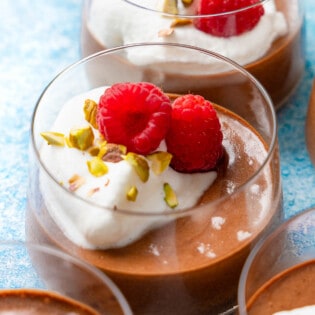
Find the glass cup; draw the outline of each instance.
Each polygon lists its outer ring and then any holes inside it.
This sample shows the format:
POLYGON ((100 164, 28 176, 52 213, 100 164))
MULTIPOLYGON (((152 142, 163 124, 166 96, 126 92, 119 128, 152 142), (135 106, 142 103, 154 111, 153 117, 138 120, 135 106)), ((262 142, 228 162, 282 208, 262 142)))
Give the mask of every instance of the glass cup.
MULTIPOLYGON (((256 79, 234 62, 222 56, 199 48, 177 44, 138 43, 97 53, 82 60, 66 69, 51 82, 39 99, 32 120, 28 206, 26 226, 26 237, 35 242, 52 243, 64 251, 77 256, 104 271, 119 287, 125 295, 135 314, 218 314, 233 308, 236 304, 237 286, 242 266, 252 247, 260 237, 282 219, 282 200, 276 118, 273 105, 268 95, 256 79), (170 98, 189 93, 198 94, 215 103, 221 123, 225 153, 215 172, 196 174, 208 181, 216 173, 216 179, 206 190, 199 188, 199 179, 188 183, 183 174, 177 173, 169 177, 178 176, 183 186, 179 199, 191 194, 198 196, 192 205, 179 210, 170 209, 163 202, 163 209, 152 209, 153 203, 132 208, 103 206, 88 198, 101 189, 105 189, 99 196, 111 196, 106 187, 120 175, 109 178, 110 173, 100 178, 101 185, 80 195, 71 184, 82 184, 87 178, 78 176, 78 182, 71 180, 73 173, 82 174, 81 170, 68 170, 76 163, 72 161, 59 174, 68 173, 65 179, 58 178, 51 167, 64 165, 64 161, 52 158, 52 166, 43 156, 43 148, 49 147, 40 135, 44 131, 54 131, 53 124, 66 102, 78 99, 78 105, 66 113, 67 120, 81 112, 86 97, 98 102, 99 93, 107 87, 117 83, 150 82, 161 88, 170 98), (171 61, 165 66, 142 57, 149 52, 156 56, 164 55, 171 61), (202 66, 175 58, 183 55, 192 60, 198 59, 202 66), (225 70, 219 74, 212 70, 218 67, 225 70), (80 228, 81 223, 88 226, 80 228)), ((147 195, 163 200, 155 188, 147 195)), ((68 148, 60 147, 61 152, 68 148)))
POLYGON ((307 149, 311 161, 315 166, 315 143, 314 139, 315 117, 315 80, 313 80, 311 88, 311 91, 309 100, 307 110, 305 125, 305 138, 307 149))
POLYGON ((117 287, 104 273, 80 260, 52 247, 36 244, 10 241, 6 242, 2 241, 0 245, 0 314, 66 314, 90 315, 105 314, 131 314, 130 307, 117 287))
POLYGON ((267 315, 282 311, 288 311, 294 309, 313 305, 315 310, 315 292, 313 284, 315 279, 315 208, 302 212, 294 217, 285 222, 266 238, 260 241, 249 256, 245 264, 242 272, 238 291, 239 315, 255 315, 262 314, 267 315))
MULTIPOLYGON (((199 1, 182 1, 151 0, 147 1, 137 0, 85 0, 82 17, 81 48, 83 57, 107 48, 141 42, 167 42, 187 44, 214 51, 231 59, 243 66, 260 81, 270 95, 276 108, 284 104, 299 83, 304 71, 304 34, 303 27, 304 15, 303 0, 260 0, 248 7, 227 12, 206 14, 198 8, 199 1), (238 24, 238 20, 249 19, 253 20, 253 28, 244 31, 238 24), (252 14, 253 10, 264 14, 256 21, 252 14), (174 3, 179 4, 174 9, 174 3)), ((161 62, 167 62, 161 55, 161 62)))

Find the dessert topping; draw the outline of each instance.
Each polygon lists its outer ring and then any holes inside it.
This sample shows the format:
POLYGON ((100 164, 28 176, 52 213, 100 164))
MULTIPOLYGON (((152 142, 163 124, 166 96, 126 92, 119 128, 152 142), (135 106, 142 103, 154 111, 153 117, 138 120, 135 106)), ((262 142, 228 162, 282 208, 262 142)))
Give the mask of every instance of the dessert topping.
POLYGON ((165 28, 167 29, 163 29, 158 32, 158 37, 166 37, 171 35, 172 33, 173 35, 174 29, 172 28, 165 28))
POLYGON ((135 171, 141 180, 143 182, 147 182, 149 178, 149 166, 147 161, 143 156, 136 154, 132 152, 128 152, 124 157, 125 160, 132 165, 135 171))
POLYGON ((84 103, 84 111, 85 119, 96 129, 98 129, 96 118, 97 112, 97 106, 98 106, 96 102, 90 99, 86 99, 84 103))
POLYGON ((169 207, 174 208, 178 205, 178 202, 177 197, 174 191, 170 185, 169 183, 164 183, 163 187, 165 196, 164 197, 165 202, 166 202, 169 207))
MULTIPOLYGON (((69 126, 79 126, 84 122, 85 114, 84 110, 78 111, 78 100, 83 105, 86 99, 93 100, 102 99, 105 88, 101 87, 90 91, 69 100, 63 107, 51 128, 63 133, 61 137, 67 145, 60 149, 54 145, 44 145, 41 149, 41 157, 61 185, 68 183, 68 190, 83 198, 91 199, 94 203, 111 210, 122 209, 133 212, 145 211, 149 213, 162 213, 168 210, 177 211, 193 207, 217 177, 217 172, 200 172, 193 174, 181 174, 169 166, 172 159, 171 153, 167 151, 165 136, 159 142, 158 147, 145 155, 128 150, 127 146, 109 140, 100 133, 100 127, 104 121, 98 125, 98 130, 89 125, 94 134, 93 144, 83 151, 71 145, 69 138, 69 126), (187 187, 192 187, 191 191, 187 195, 187 187), (122 159, 117 163, 115 158, 122 159)), ((48 177, 43 176, 40 183, 44 188, 45 200, 53 200, 56 207, 47 211, 54 211, 54 217, 62 229, 68 232, 69 238, 77 244, 86 248, 100 248, 121 247, 138 239, 142 235, 155 226, 169 222, 174 217, 169 215, 166 221, 158 219, 154 216, 137 222, 136 229, 132 217, 116 215, 115 211, 100 211, 92 205, 87 212, 85 206, 72 207, 71 198, 68 193, 57 194, 55 189, 48 177)), ((153 131, 158 126, 164 127, 163 135, 168 132, 171 123, 172 103, 179 95, 167 95, 157 89, 142 83, 135 83, 132 92, 138 92, 132 98, 131 107, 138 99, 142 104, 144 98, 150 110, 139 113, 152 117, 148 123, 153 131)), ((111 94, 115 100, 111 105, 108 116, 112 117, 116 107, 119 112, 116 116, 120 124, 121 111, 120 106, 130 114, 130 108, 124 103, 129 101, 128 97, 124 98, 122 93, 116 89, 117 94, 111 94)), ((80 135, 85 134, 83 130, 88 129, 79 127, 76 132, 71 133, 82 141, 80 135)), ((120 91, 126 89, 130 96, 130 85, 128 82, 120 91)), ((149 133, 148 137, 154 136, 155 132, 149 133)), ((125 124, 131 121, 124 117, 125 124)), ((94 108, 93 102, 87 101, 90 105, 94 108)), ((100 111, 97 107, 97 118, 100 111)), ((112 89, 107 87, 105 91, 112 89)), ((132 119, 134 123, 139 121, 132 119)))
POLYGON ((196 9, 196 15, 217 14, 217 16, 209 17, 204 17, 199 19, 195 19, 194 22, 195 27, 202 31, 215 36, 224 37, 239 35, 254 28, 264 13, 264 7, 260 4, 258 0, 229 0, 225 1, 219 0, 199 0, 196 9), (224 14, 224 12, 230 12, 238 10, 240 11, 233 13, 224 14), (243 10, 238 9, 247 8, 243 10))
POLYGON ((177 18, 173 20, 171 24, 171 28, 182 26, 188 25, 192 23, 192 20, 187 18, 177 18))
POLYGON ((223 137, 221 130, 221 126, 215 110, 212 104, 199 95, 187 94, 176 99, 173 103, 172 116, 171 125, 166 137, 167 151, 174 156, 171 161, 171 166, 176 170, 180 172, 193 172, 208 171, 215 168, 223 153, 222 141, 223 137))
POLYGON ((69 190, 71 191, 75 191, 79 188, 85 183, 85 179, 81 176, 80 176, 77 174, 74 175, 70 178, 68 182, 69 182, 69 190))
POLYGON ((94 187, 96 188, 93 188, 88 191, 88 195, 86 196, 90 197, 97 192, 101 190, 100 189, 99 187, 94 187))
POLYGON ((64 146, 65 144, 65 138, 64 134, 56 132, 43 132, 42 131, 41 136, 47 141, 48 145, 64 146))
POLYGON ((164 0, 163 3, 162 11, 165 13, 174 14, 178 14, 178 7, 177 0, 164 0))
POLYGON ((69 137, 69 144, 70 146, 78 149, 83 151, 87 149, 93 145, 94 137, 93 131, 91 127, 87 126, 79 129, 74 129, 70 130, 69 137))
POLYGON ((127 198, 127 200, 131 201, 135 201, 137 197, 138 193, 138 191, 136 187, 134 186, 132 186, 128 191, 126 196, 127 198))
MULTIPOLYGON (((83 109, 85 119, 91 124, 83 128, 71 129, 68 137, 56 132, 45 132, 41 134, 48 143, 61 146, 67 143, 69 148, 75 148, 90 154, 91 158, 85 161, 89 172, 94 177, 101 177, 109 172, 109 163, 117 163, 123 160, 129 164, 142 183, 146 183, 149 179, 151 170, 153 177, 160 175, 171 166, 177 171, 189 173, 207 171, 213 169, 222 154, 222 135, 218 118, 212 104, 201 96, 189 94, 185 96, 164 94, 159 88, 150 83, 141 82, 139 83, 120 83, 106 89, 100 98, 99 104, 89 98, 85 100, 83 109), (98 129, 95 137, 92 126, 98 129), (166 143, 167 151, 161 149, 166 143)), ((169 207, 173 209, 179 204, 175 191, 165 179, 161 179, 161 190, 163 184, 164 200, 169 207)), ((138 183, 132 181, 123 189, 127 189, 125 196, 128 201, 136 202, 138 194, 138 183)), ((85 178, 75 175, 69 179, 69 189, 74 192, 85 183, 85 178)), ((95 192, 99 191, 99 187, 88 192, 88 196, 92 196, 95 192)))
POLYGON ((98 177, 105 175, 108 171, 108 168, 104 161, 98 157, 95 157, 91 160, 87 161, 87 165, 90 173, 95 176, 98 177))
POLYGON ((169 127, 171 114, 171 103, 168 97, 157 87, 150 83, 142 82, 140 83, 118 83, 105 90, 99 101, 97 113, 97 122, 100 132, 108 142, 120 144, 126 146, 128 151, 143 154, 148 154, 156 149, 164 138, 169 127))
POLYGON ((104 161, 109 162, 116 163, 122 160, 122 155, 126 154, 126 147, 122 145, 115 144, 109 143, 105 143, 107 144, 103 145, 101 150, 100 151, 98 156, 104 161))
POLYGON ((169 165, 172 158, 172 156, 170 153, 163 151, 159 151, 155 152, 146 156, 149 161, 151 161, 151 168, 153 172, 157 175, 159 175, 166 170, 166 169, 169 165))
POLYGON ((190 6, 193 2, 195 0, 181 0, 184 6, 190 6))

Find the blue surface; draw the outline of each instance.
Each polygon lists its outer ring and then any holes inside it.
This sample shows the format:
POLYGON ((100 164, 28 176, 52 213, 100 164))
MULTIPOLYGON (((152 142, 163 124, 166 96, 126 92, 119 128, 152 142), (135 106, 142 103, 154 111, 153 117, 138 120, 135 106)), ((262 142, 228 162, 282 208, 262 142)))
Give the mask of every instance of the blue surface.
MULTIPOLYGON (((41 92, 53 77, 66 66, 80 59, 79 42, 81 12, 82 0, 51 0, 47 1, 37 0, 0 0, 0 154, 0 239, 15 239, 24 240, 24 215, 26 204, 29 129, 32 111, 41 92)), ((309 159, 305 145, 304 132, 305 119, 311 84, 314 75, 315 65, 315 31, 315 0, 301 0, 305 2, 306 12, 306 70, 302 81, 295 93, 283 108, 278 112, 279 126, 279 136, 281 155, 281 168, 283 183, 285 216, 287 218, 307 208, 315 206, 315 171, 309 159)))

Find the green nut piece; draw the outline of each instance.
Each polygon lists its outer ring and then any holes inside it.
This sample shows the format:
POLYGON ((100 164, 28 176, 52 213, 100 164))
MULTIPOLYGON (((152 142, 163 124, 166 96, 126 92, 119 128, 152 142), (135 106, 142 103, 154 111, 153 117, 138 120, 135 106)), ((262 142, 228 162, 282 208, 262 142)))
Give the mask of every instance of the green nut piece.
POLYGON ((90 173, 96 177, 99 177, 104 175, 108 172, 108 168, 106 164, 105 164, 103 160, 97 157, 95 157, 91 160, 87 161, 87 165, 90 173))
POLYGON ((43 132, 39 134, 47 141, 48 145, 64 146, 66 141, 65 142, 65 138, 64 134, 56 132, 43 132))
POLYGON ((132 186, 128 191, 126 195, 127 200, 130 201, 134 201, 132 202, 136 201, 137 195, 138 195, 138 191, 136 187, 134 186, 132 186))
POLYGON ((164 191, 164 199, 167 205, 171 208, 175 208, 178 204, 177 196, 172 188, 168 183, 164 183, 163 187, 164 191))
POLYGON ((166 170, 166 169, 169 165, 172 158, 172 156, 170 153, 163 151, 159 151, 148 155, 147 158, 152 163, 151 166, 152 171, 157 175, 159 175, 166 170))
POLYGON ((86 126, 88 127, 77 129, 73 129, 70 131, 69 138, 69 142, 70 146, 78 149, 83 151, 87 149, 92 146, 94 140, 94 136, 92 128, 90 126, 86 126))
POLYGON ((98 106, 96 102, 90 99, 86 99, 84 105, 84 111, 85 119, 96 129, 98 129, 97 120, 96 121, 97 112, 97 108, 98 106))
POLYGON ((178 14, 178 5, 177 0, 164 0, 162 10, 164 13, 173 14, 178 14))
POLYGON ((125 154, 123 157, 130 165, 132 165, 135 171, 141 180, 142 182, 146 182, 149 178, 149 166, 147 160, 142 156, 132 152, 128 152, 126 156, 125 154))
POLYGON ((190 6, 193 2, 193 0, 181 0, 184 6, 190 6))
POLYGON ((98 156, 100 151, 100 147, 96 145, 94 145, 90 147, 89 146, 88 150, 87 150, 90 155, 96 157, 94 156, 98 156))

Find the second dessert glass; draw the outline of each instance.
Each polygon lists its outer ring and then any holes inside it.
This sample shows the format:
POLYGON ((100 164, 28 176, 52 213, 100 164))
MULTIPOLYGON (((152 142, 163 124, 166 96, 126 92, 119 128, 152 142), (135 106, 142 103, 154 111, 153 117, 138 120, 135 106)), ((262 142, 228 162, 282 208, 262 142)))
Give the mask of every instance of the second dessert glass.
MULTIPOLYGON (((280 107, 286 101, 300 81, 304 70, 304 34, 303 27, 304 15, 303 0, 262 0, 252 1, 240 9, 236 9, 232 1, 219 1, 212 7, 208 7, 199 0, 186 1, 160 0, 85 0, 82 17, 81 50, 83 56, 108 48, 140 42, 167 42, 191 45, 214 51, 231 59, 243 66, 260 81, 270 95, 276 108, 280 107), (246 25, 251 25, 249 29, 243 28, 244 19, 246 25), (229 6, 223 9, 219 9, 226 4, 229 6)), ((165 62, 169 61, 160 56, 160 61, 165 62)), ((155 57, 151 55, 146 58, 155 57)))
POLYGON ((315 276, 315 208, 302 211, 302 212, 285 222, 270 235, 264 239, 260 241, 250 255, 247 260, 241 275, 238 294, 239 310, 239 315, 272 315, 277 312, 288 311, 299 308, 309 307, 313 307, 313 311, 306 314, 313 314, 315 311, 315 290, 314 286, 315 276))
POLYGON ((100 315, 132 315, 131 310, 127 302, 115 284, 103 273, 94 267, 79 259, 50 246, 14 241, 0 241, 0 314, 57 314, 100 315))
MULTIPOLYGON (((276 118, 273 105, 268 95, 256 79, 238 65, 226 58, 206 50, 180 44, 139 43, 103 51, 82 60, 66 69, 51 82, 40 97, 33 115, 30 160, 30 176, 26 230, 27 238, 35 242, 52 243, 63 250, 87 261, 107 273, 120 288, 136 314, 218 314, 230 310, 235 306, 238 280, 244 262, 252 247, 262 235, 282 219, 282 200, 276 118), (54 160, 50 162, 43 157, 43 147, 47 146, 40 134, 48 130, 57 132, 52 126, 59 114, 64 112, 65 103, 78 104, 64 116, 64 123, 83 111, 84 98, 90 96, 98 103, 99 91, 116 83, 149 81, 158 86, 171 96, 188 93, 199 94, 219 105, 217 109, 223 134, 224 157, 216 170, 217 178, 193 207, 176 210, 166 207, 160 211, 152 210, 154 204, 132 209, 103 207, 90 197, 102 189, 102 194, 106 197, 106 186, 110 184, 104 175, 104 184, 90 194, 78 194, 80 185, 74 190, 71 181, 58 177, 73 167, 74 161, 54 160), (93 244, 93 236, 101 237, 108 247, 108 238, 128 229, 139 236, 127 245, 112 244, 112 248, 102 249, 102 243, 93 244), (149 53, 166 58, 183 55, 190 56, 192 61, 198 59, 200 63, 172 61, 165 67, 142 57, 149 53), (55 166, 65 168, 58 174, 52 170, 55 166), (218 67, 225 70, 218 75, 214 70, 218 67), (79 226, 82 222, 88 226, 82 230, 79 226)), ((193 193, 196 183, 184 186, 184 196, 193 193)), ((77 165, 78 176, 85 168, 81 165, 77 165)), ((147 196, 157 196, 157 190, 152 190, 147 196)), ((202 176, 212 176, 210 171, 202 176)))

